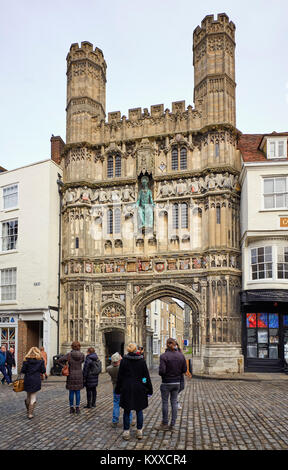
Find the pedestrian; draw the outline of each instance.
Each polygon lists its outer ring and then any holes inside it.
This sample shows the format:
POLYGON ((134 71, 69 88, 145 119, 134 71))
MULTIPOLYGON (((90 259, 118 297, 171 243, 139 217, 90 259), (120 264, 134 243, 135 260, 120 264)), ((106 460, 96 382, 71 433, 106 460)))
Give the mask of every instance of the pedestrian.
POLYGON ((127 348, 128 354, 124 356, 120 363, 115 390, 116 395, 120 395, 120 407, 124 409, 123 420, 123 429, 124 427, 123 438, 127 441, 130 437, 130 414, 131 410, 136 410, 137 426, 136 437, 141 440, 143 436, 143 409, 148 408, 148 395, 153 395, 153 389, 148 369, 143 356, 137 354, 137 347, 135 343, 130 343, 127 348))
MULTIPOLYGON (((180 387, 177 398, 177 408, 178 410, 182 409, 182 407, 179 401, 179 397, 180 393, 184 390, 185 384, 184 374, 181 375, 180 383, 180 387)), ((176 346, 175 350, 179 350, 177 351, 182 352, 180 347, 177 341, 176 342, 176 346)))
POLYGON ((177 351, 176 341, 172 338, 168 338, 166 343, 167 347, 166 351, 160 357, 159 374, 162 378, 162 383, 160 387, 162 402, 162 423, 156 427, 157 430, 170 431, 174 431, 177 414, 177 399, 180 388, 181 377, 187 370, 186 360, 182 352, 177 351), (170 426, 168 424, 168 400, 170 396, 172 414, 170 426))
POLYGON ((12 347, 10 347, 6 355, 6 362, 7 374, 10 380, 11 383, 12 381, 12 367, 14 367, 16 366, 14 352, 14 348, 12 347))
POLYGON ((36 396, 37 392, 41 389, 41 374, 44 374, 46 371, 44 362, 41 355, 40 350, 36 347, 32 347, 28 352, 24 358, 24 361, 22 365, 21 372, 24 376, 24 391, 26 391, 27 395, 25 402, 27 413, 29 419, 33 418, 33 414, 36 403, 36 396))
POLYGON ((137 353, 138 355, 142 355, 144 357, 142 358, 146 358, 144 356, 144 348, 142 346, 138 346, 137 353))
MULTIPOLYGON (((43 346, 41 347, 40 348, 41 355, 44 361, 45 365, 45 367, 46 371, 47 371, 47 352, 46 354, 45 350, 43 346)), ((48 378, 47 372, 45 372, 45 379, 49 379, 48 378)))
POLYGON ((80 392, 84 386, 83 381, 82 364, 85 358, 83 353, 80 351, 81 347, 80 343, 77 341, 73 341, 71 347, 72 348, 71 352, 65 355, 58 359, 58 363, 64 363, 68 362, 69 366, 69 374, 66 381, 66 389, 69 390, 69 394, 70 414, 80 414, 80 392), (76 401, 76 410, 74 407, 74 397, 76 401))
POLYGON ((0 355, 0 371, 3 375, 1 382, 4 386, 5 380, 9 386, 13 383, 12 382, 9 377, 6 370, 7 358, 6 346, 4 345, 1 346, 0 355))
POLYGON ((88 348, 83 370, 83 383, 86 388, 87 400, 87 405, 83 408, 92 408, 96 407, 96 402, 97 392, 96 388, 98 385, 98 376, 101 371, 102 367, 101 362, 98 357, 93 347, 88 348))
MULTIPOLYGON (((106 371, 110 375, 112 384, 113 386, 113 402, 112 423, 112 427, 115 428, 118 426, 120 413, 120 395, 115 393, 116 383, 117 383, 117 379, 120 363, 122 356, 117 352, 111 356, 111 365, 107 367, 106 371)), ((132 424, 133 426, 132 419, 132 412, 130 412, 130 424, 132 424)))

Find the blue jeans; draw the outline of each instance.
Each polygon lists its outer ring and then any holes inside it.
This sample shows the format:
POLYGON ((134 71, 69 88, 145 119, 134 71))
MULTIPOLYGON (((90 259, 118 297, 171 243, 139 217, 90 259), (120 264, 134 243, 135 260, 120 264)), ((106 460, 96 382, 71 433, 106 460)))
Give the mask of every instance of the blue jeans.
POLYGON ((5 379, 8 384, 12 382, 11 381, 8 375, 7 374, 5 365, 1 366, 0 367, 0 371, 3 375, 2 381, 3 381, 4 383, 5 379))
MULTIPOLYGON (((124 410, 123 417, 123 425, 124 431, 130 429, 131 419, 132 412, 129 410, 124 410)), ((140 411, 136 411, 137 423, 137 429, 142 429, 143 425, 143 412, 141 409, 140 411)))
POLYGON ((80 390, 74 391, 75 390, 70 390, 69 393, 69 397, 70 407, 73 407, 74 405, 74 395, 76 398, 76 407, 79 407, 80 403, 80 390))
MULTIPOLYGON (((120 395, 115 394, 115 392, 113 392, 113 410, 112 423, 117 423, 119 422, 120 410, 120 395)), ((130 413, 130 425, 132 421, 132 410, 130 413)))

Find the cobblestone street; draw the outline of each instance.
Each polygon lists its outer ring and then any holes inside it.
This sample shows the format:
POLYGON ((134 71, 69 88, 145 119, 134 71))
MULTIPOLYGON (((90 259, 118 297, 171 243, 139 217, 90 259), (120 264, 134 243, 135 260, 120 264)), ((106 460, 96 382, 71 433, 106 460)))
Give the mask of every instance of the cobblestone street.
POLYGON ((151 375, 154 389, 149 408, 144 411, 144 436, 142 441, 136 441, 134 427, 129 441, 122 440, 122 413, 120 428, 111 429, 112 399, 112 388, 110 380, 106 374, 101 375, 98 390, 97 405, 95 409, 83 409, 86 402, 86 390, 81 391, 81 414, 77 416, 69 414, 68 393, 65 388, 65 379, 61 377, 49 377, 38 394, 34 420, 27 420, 24 404, 25 393, 16 393, 6 385, 0 387, 1 411, 1 424, 2 436, 0 444, 0 450, 89 450, 250 450, 288 450, 288 414, 287 375, 268 375, 262 380, 256 376, 243 380, 234 379, 218 380, 203 378, 187 379, 181 399, 182 408, 178 413, 177 424, 175 433, 154 430, 155 425, 161 422, 161 410, 160 381, 155 370, 151 375))

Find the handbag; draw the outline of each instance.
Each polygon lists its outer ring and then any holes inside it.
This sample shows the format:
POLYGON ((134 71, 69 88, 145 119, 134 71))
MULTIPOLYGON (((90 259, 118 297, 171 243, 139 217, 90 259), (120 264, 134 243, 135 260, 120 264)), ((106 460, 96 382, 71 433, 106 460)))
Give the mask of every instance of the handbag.
POLYGON ((13 383, 13 391, 16 392, 20 392, 24 391, 24 379, 23 377, 22 379, 20 374, 15 381, 13 383))
MULTIPOLYGON (((67 377, 68 375, 69 377, 69 364, 68 362, 63 366, 62 371, 62 375, 67 377)), ((69 361, 70 356, 70 354, 68 359, 69 361)))

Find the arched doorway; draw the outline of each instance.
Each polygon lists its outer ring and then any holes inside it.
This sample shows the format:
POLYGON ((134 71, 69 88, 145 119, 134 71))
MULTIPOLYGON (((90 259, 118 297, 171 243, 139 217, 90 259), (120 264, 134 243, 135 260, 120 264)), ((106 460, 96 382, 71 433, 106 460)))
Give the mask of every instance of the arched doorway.
POLYGON ((115 328, 110 328, 103 331, 103 341, 105 353, 105 369, 111 363, 110 360, 111 356, 117 351, 122 357, 124 354, 125 335, 123 330, 115 328))
MULTIPOLYGON (((134 297, 133 314, 135 319, 134 328, 131 333, 131 339, 142 345, 147 352, 148 357, 151 352, 151 348, 153 348, 153 342, 154 334, 153 325, 148 325, 150 328, 150 336, 147 332, 147 307, 156 301, 161 300, 161 303, 167 303, 167 311, 168 309, 168 304, 177 303, 177 301, 190 308, 191 312, 190 345, 192 347, 192 335, 194 335, 194 341, 197 342, 197 348, 193 347, 193 352, 200 354, 201 350, 202 334, 203 328, 202 321, 200 297, 197 293, 182 284, 174 283, 156 284, 142 290, 134 297), (150 339, 152 335, 152 340, 150 339)), ((173 331, 172 324, 169 316, 167 321, 166 336, 161 338, 161 346, 165 348, 165 341, 170 335, 179 341, 179 336, 177 331, 173 331)), ((152 365, 154 361, 147 357, 148 363, 152 365)), ((184 321, 184 307, 183 309, 183 323, 184 321)), ((163 334, 163 327, 160 332, 163 334)), ((183 341, 180 347, 183 348, 183 341)), ((160 352, 163 352, 160 347, 160 352)))

